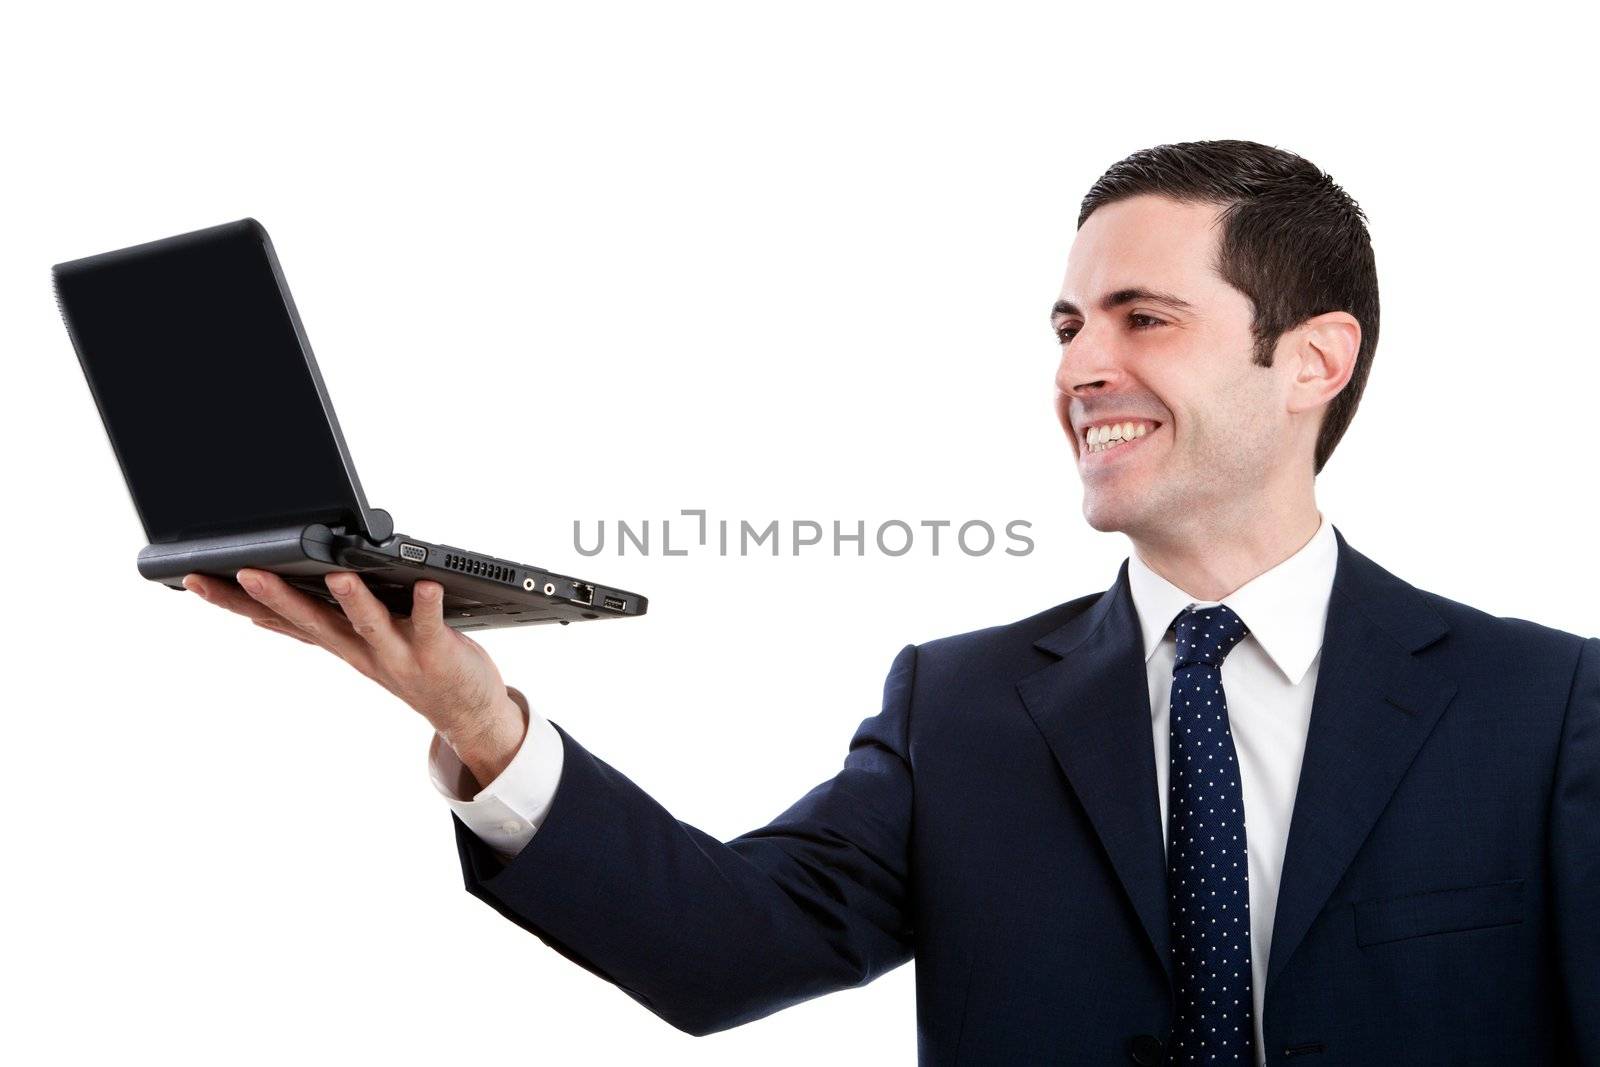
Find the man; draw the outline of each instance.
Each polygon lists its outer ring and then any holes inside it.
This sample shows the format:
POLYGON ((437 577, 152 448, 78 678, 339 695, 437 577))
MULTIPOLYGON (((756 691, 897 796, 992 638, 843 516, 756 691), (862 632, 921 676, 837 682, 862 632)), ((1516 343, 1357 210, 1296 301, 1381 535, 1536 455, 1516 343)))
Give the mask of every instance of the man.
POLYGON ((1600 1064, 1600 641, 1482 612, 1413 587, 1355 551, 1315 506, 1313 484, 1353 418, 1377 345, 1378 287, 1365 221, 1356 204, 1319 169, 1295 155, 1246 141, 1162 145, 1119 161, 1088 192, 1052 322, 1061 346, 1058 412, 1077 461, 1090 526, 1127 534, 1135 547, 1111 586, 1018 622, 904 648, 890 668, 881 713, 860 723, 841 769, 765 827, 724 843, 678 820, 558 725, 530 712, 476 643, 442 625, 436 583, 417 582, 412 617, 394 621, 351 574, 329 575, 342 616, 259 571, 239 572, 251 596, 192 575, 190 588, 265 625, 334 650, 430 719, 436 783, 450 795, 467 889, 569 959, 616 984, 675 1027, 699 1035, 742 1024, 822 993, 864 983, 915 956, 922 1063, 1307 1063, 1600 1064))

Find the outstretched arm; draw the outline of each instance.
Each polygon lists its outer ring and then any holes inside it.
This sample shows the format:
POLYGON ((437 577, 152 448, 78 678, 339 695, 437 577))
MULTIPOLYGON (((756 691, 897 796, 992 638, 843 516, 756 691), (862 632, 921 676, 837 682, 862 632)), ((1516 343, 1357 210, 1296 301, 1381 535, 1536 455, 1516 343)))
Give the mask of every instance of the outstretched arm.
POLYGON ((907 865, 913 786, 909 752, 909 714, 916 669, 915 645, 898 654, 886 679, 882 711, 858 725, 840 772, 814 788, 767 825, 725 843, 676 818, 635 784, 556 725, 564 747, 560 782, 539 829, 508 865, 453 815, 467 890, 563 955, 619 987, 674 1027, 697 1036, 727 1029, 834 990, 863 984, 911 958, 912 921, 907 865))

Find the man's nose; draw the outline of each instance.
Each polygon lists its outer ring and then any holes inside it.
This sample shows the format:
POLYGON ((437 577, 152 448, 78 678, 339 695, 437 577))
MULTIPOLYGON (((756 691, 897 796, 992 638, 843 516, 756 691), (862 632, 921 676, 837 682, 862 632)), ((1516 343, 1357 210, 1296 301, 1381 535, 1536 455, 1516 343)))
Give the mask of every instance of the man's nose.
POLYGON ((1056 387, 1061 393, 1073 396, 1096 392, 1115 385, 1124 372, 1121 363, 1121 355, 1114 343, 1093 325, 1085 324, 1062 349, 1056 376, 1056 387))

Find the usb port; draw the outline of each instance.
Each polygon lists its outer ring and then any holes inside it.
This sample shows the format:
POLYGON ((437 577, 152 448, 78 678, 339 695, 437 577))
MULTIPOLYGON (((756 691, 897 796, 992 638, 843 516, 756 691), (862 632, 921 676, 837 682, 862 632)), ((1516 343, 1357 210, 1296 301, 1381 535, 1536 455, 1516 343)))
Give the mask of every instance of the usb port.
POLYGON ((409 543, 401 543, 399 549, 401 558, 409 562, 421 564, 426 561, 427 551, 423 546, 409 543))
POLYGON ((595 590, 593 586, 582 582, 574 582, 574 594, 570 599, 581 605, 589 606, 593 604, 595 590))
POLYGON ((612 596, 605 596, 603 599, 603 606, 607 609, 618 611, 625 611, 627 604, 625 599, 612 596))

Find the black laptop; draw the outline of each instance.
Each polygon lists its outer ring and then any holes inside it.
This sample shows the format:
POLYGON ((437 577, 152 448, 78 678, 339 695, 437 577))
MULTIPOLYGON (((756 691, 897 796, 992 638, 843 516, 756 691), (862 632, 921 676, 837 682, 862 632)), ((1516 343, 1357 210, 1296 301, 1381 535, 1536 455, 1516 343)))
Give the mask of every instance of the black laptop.
POLYGON ((149 542, 137 557, 139 574, 176 590, 191 571, 230 580, 243 566, 271 571, 299 590, 335 604, 322 576, 336 570, 356 571, 394 616, 410 615, 412 583, 423 577, 443 585, 445 621, 457 630, 630 617, 646 613, 644 596, 522 563, 394 532, 391 515, 368 504, 270 238, 255 219, 242 220, 53 266, 56 299, 149 542))

